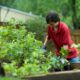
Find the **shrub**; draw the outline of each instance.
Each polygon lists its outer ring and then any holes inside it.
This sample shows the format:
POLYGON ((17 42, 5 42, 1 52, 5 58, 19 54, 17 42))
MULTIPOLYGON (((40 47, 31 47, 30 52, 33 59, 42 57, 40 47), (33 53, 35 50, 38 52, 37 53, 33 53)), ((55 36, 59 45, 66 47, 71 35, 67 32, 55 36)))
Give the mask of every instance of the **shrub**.
POLYGON ((41 40, 43 40, 46 30, 46 26, 47 28, 46 23, 44 19, 45 18, 39 17, 34 17, 36 18, 32 18, 27 21, 26 21, 25 25, 26 23, 26 28, 27 30, 32 32, 35 33, 36 37, 35 35, 36 39, 41 40))

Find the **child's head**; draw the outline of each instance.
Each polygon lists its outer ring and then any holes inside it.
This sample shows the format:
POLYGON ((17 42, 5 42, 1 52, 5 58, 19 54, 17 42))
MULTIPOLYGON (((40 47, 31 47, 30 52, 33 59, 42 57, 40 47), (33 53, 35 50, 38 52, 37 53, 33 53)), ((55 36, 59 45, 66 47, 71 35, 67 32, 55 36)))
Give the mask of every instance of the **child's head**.
POLYGON ((60 21, 60 19, 59 15, 55 12, 49 12, 46 17, 46 21, 48 24, 52 22, 54 22, 55 23, 60 21))

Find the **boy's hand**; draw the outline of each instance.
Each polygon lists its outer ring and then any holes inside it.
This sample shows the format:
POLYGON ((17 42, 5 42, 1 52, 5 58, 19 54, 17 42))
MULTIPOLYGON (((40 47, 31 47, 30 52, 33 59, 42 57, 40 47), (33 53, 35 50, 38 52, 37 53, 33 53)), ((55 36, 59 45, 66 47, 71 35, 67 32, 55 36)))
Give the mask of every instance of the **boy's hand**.
POLYGON ((43 46, 42 49, 46 49, 46 46, 43 46))
POLYGON ((46 52, 46 46, 43 46, 42 49, 43 52, 46 52))
POLYGON ((63 48, 66 50, 68 50, 68 45, 63 45, 63 48))

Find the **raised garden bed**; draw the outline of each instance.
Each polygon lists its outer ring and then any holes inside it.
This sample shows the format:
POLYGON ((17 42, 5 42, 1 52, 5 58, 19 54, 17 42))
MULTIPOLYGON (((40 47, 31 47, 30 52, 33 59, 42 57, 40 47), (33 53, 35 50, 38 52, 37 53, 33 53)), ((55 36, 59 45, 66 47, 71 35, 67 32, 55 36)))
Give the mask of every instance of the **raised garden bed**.
MULTIPOLYGON (((73 67, 73 70, 63 71, 54 72, 50 72, 47 74, 42 74, 34 76, 27 76, 26 78, 26 76, 20 79, 23 80, 80 80, 80 63, 71 63, 72 66, 70 67, 73 67)), ((6 76, 13 76, 11 74, 7 74, 6 76)))
POLYGON ((80 80, 80 63, 71 63, 71 67, 73 67, 73 70, 64 71, 54 72, 49 73, 45 75, 46 74, 35 76, 29 76, 22 79, 35 80, 80 80))
POLYGON ((56 72, 50 73, 46 75, 38 76, 34 76, 25 78, 23 79, 34 80, 80 80, 80 70, 71 70, 73 71, 68 71, 56 72))
MULTIPOLYGON (((73 79, 73 77, 77 79, 74 79, 74 80, 78 80, 78 75, 79 77, 80 71, 78 70, 70 70, 70 69, 67 71, 62 71, 64 70, 64 66, 67 65, 68 62, 66 61, 64 57, 66 56, 68 51, 66 51, 63 49, 61 49, 61 54, 62 52, 61 56, 57 57, 50 52, 49 52, 45 55, 46 51, 45 53, 41 48, 42 46, 42 42, 36 40, 34 35, 31 33, 26 33, 26 29, 21 27, 18 29, 16 29, 16 25, 10 25, 7 27, 1 27, 1 36, 0 34, 1 38, 1 42, 3 43, 1 46, 1 50, 3 53, 0 54, 0 55, 2 54, 1 59, 8 59, 12 62, 10 63, 5 63, 3 64, 5 72, 9 72, 14 76, 19 76, 20 78, 24 77, 24 79, 33 80, 63 80, 62 78, 64 78, 64 80, 71 80, 69 79, 73 80, 72 77, 73 79), (24 61, 24 64, 18 67, 19 62, 21 62, 24 61), (55 68, 60 69, 62 70, 58 72, 57 72, 54 70, 55 68), (50 68, 54 69, 52 70, 54 71, 50 72, 48 72, 50 68), (32 76, 33 75, 39 74, 36 76, 32 76), (46 74, 47 72, 49 73, 47 74, 46 74), (9 50, 10 52, 7 51, 9 50), (45 74, 40 74, 43 73, 45 74), (32 75, 30 76, 27 75, 32 75), (5 50, 4 48, 5 46, 5 50), (25 45, 26 44, 28 45, 25 45), (17 55, 14 55, 15 54, 17 55)), ((74 66, 73 62, 70 67, 77 68, 78 68, 75 63, 75 67, 74 66)), ((5 61, 1 61, 2 64, 5 61)), ((80 63, 77 64, 78 65, 80 65, 80 63)))

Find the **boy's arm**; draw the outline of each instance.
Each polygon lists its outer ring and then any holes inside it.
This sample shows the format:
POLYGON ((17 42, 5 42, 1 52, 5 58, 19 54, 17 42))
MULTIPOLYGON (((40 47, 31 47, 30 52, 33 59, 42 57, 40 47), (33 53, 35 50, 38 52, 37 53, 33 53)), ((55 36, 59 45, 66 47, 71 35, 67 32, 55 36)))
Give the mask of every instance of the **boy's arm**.
POLYGON ((46 35, 45 40, 43 46, 43 47, 45 50, 48 42, 48 35, 46 35))

